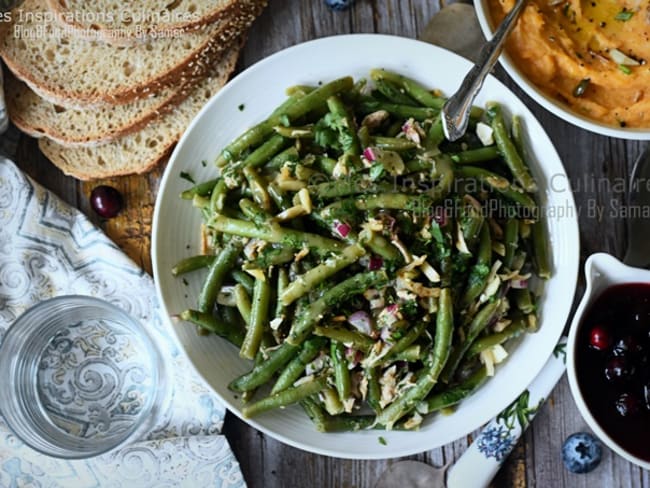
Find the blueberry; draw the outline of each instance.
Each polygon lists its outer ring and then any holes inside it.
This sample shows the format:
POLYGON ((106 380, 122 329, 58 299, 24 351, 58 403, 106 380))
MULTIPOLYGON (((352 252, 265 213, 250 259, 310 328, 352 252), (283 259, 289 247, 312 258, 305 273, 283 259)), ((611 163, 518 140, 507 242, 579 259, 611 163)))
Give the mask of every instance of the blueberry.
POLYGON ((337 11, 341 11, 345 10, 349 8, 353 5, 354 1, 355 0, 325 0, 326 5, 333 10, 337 11))
POLYGON ((597 467, 601 461, 602 453, 602 446, 599 440, 589 433, 581 432, 570 435, 565 441, 562 447, 562 458, 566 467, 570 472, 577 473, 588 473, 597 467))

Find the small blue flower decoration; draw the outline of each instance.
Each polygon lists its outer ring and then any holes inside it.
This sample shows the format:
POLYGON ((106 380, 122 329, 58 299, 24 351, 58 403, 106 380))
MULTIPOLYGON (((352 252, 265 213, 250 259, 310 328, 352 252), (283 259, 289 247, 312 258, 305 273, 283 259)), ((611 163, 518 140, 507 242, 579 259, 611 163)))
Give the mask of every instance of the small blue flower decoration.
POLYGON ((501 462, 511 450, 515 440, 510 435, 510 431, 501 425, 490 427, 483 431, 477 441, 478 450, 487 457, 494 457, 497 462, 501 462))
POLYGON ((326 5, 333 10, 340 11, 346 10, 347 9, 351 7, 354 2, 354 0, 325 0, 326 5))

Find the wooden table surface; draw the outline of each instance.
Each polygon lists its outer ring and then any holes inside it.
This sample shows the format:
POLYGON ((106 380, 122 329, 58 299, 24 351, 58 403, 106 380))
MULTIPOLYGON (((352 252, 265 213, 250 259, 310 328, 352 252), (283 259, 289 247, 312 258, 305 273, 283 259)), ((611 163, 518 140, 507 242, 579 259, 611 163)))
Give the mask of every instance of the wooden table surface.
MULTIPOLYGON (((624 222, 617 213, 609 211, 610 205, 623 203, 624 194, 592 187, 587 183, 615 178, 627 178, 632 164, 642 148, 643 143, 598 136, 572 126, 547 112, 519 90, 501 69, 497 68, 496 75, 517 93, 541 121, 557 148, 572 182, 578 207, 581 236, 581 265, 589 254, 602 250, 622 258, 626 242, 624 222), (589 214, 588 210, 594 204, 606 210, 600 219, 589 214)), ((271 0, 268 8, 252 29, 239 66, 244 68, 279 50, 307 40, 337 34, 374 32, 416 38, 439 7, 437 0, 357 0, 351 11, 331 13, 322 0, 271 0)), ((633 487, 650 485, 648 474, 607 450, 600 466, 588 475, 574 475, 565 470, 560 457, 560 448, 564 439, 572 433, 587 429, 572 400, 567 381, 563 379, 512 454, 493 483, 498 487, 555 487, 618 486, 633 487)), ((373 487, 382 472, 392 461, 348 461, 313 455, 284 445, 254 430, 233 416, 228 415, 224 429, 239 460, 246 480, 251 487, 303 488, 316 487, 373 487)), ((28 174, 91 217, 121 248, 147 271, 151 271, 149 250, 153 207, 163 167, 145 176, 125 177, 102 181, 116 187, 125 195, 127 206, 119 218, 101 222, 89 208, 88 195, 97 182, 81 183, 60 173, 41 155, 32 139, 22 137, 18 152, 18 163, 28 174)), ((410 458, 437 465, 453 462, 464 450, 472 437, 468 436, 444 447, 410 458)), ((582 276, 577 297, 583 290, 582 276)))

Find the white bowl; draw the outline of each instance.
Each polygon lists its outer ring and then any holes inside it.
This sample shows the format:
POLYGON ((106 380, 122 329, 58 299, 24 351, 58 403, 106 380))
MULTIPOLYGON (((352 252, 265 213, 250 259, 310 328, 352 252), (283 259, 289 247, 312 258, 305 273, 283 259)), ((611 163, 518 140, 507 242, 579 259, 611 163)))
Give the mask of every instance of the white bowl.
MULTIPOLYGON (((198 182, 214 177, 214 169, 200 165, 201 160, 212 162, 226 144, 247 128, 263 119, 285 99, 285 89, 294 84, 313 84, 342 76, 367 77, 371 68, 382 67, 400 72, 447 93, 453 92, 471 66, 466 60, 438 47, 409 39, 377 35, 350 35, 321 39, 289 48, 258 63, 239 75, 205 106, 186 132, 173 154, 163 177, 154 215, 152 253, 157 292, 167 314, 176 314, 188 307, 195 307, 202 276, 188 276, 188 285, 171 275, 170 269, 179 259, 199 253, 199 212, 177 195, 189 185, 179 177, 180 171, 189 171, 198 182)), ((425 451, 454 441, 481 426, 521 393, 540 370, 555 346, 569 314, 575 290, 579 257, 579 239, 575 205, 562 164, 550 140, 528 109, 501 82, 489 77, 477 102, 497 101, 523 118, 527 128, 532 170, 539 183, 546 207, 568 213, 563 217, 547 219, 553 251, 553 274, 540 305, 542 318, 540 332, 525 337, 494 378, 460 406, 454 415, 429 417, 418 432, 394 432, 372 431, 330 434, 318 433, 299 406, 269 413, 245 422, 287 444, 316 453, 346 458, 376 459, 403 456, 425 451), (554 176, 561 191, 550 192, 549 183, 554 176), (381 435, 387 442, 386 447, 378 441, 381 435)), ((227 387, 228 382, 250 369, 250 363, 239 358, 237 349, 217 337, 200 337, 190 325, 173 325, 177 338, 192 363, 231 411, 241 417, 241 402, 227 387)))
MULTIPOLYGON (((504 51, 499 58, 500 62, 511 77, 531 98, 555 115, 570 123, 588 131, 612 137, 635 140, 650 140, 650 128, 622 128, 596 121, 577 112, 568 105, 546 94, 530 80, 517 66, 509 55, 504 51)), ((474 4, 482 31, 486 38, 490 39, 496 28, 490 15, 488 0, 476 0, 474 4)))
POLYGON ((625 265, 609 254, 597 253, 588 258, 585 265, 586 291, 573 318, 567 344, 567 371, 571 392, 581 414, 589 426, 594 432, 605 444, 622 457, 646 470, 650 468, 650 462, 634 456, 613 440, 601 427, 590 411, 581 392, 578 384, 575 360, 578 329, 585 313, 599 296, 608 288, 615 285, 626 283, 650 283, 650 271, 625 265))

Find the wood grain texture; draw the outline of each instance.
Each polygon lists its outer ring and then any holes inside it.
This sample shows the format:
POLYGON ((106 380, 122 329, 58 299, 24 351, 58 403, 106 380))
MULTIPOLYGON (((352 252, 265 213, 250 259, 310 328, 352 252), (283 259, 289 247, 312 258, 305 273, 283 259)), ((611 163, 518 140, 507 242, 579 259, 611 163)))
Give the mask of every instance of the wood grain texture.
MULTIPOLYGON (((603 181, 626 181, 633 162, 642 149, 642 144, 598 136, 574 127, 547 112, 515 86, 502 69, 497 68, 495 74, 519 95, 542 122, 565 164, 578 206, 582 248, 581 261, 594 252, 603 250, 622 258, 626 243, 624 221, 610 205, 623 201, 624 194, 613 185, 609 188, 603 186, 603 181)), ((336 34, 372 32, 416 38, 439 7, 437 0, 357 0, 354 8, 345 12, 331 12, 321 0, 271 0, 270 5, 253 27, 239 65, 244 68, 277 51, 304 41, 336 34)), ((562 380, 494 481, 494 487, 545 487, 649 486, 649 474, 607 451, 600 467, 588 475, 574 475, 564 469, 560 456, 561 443, 571 433, 587 429, 572 400, 567 381, 562 380)), ((314 455, 286 446, 254 430, 233 416, 228 414, 224 429, 239 460, 246 480, 251 488, 299 488, 344 487, 371 488, 387 466, 396 461, 349 461, 314 455)), ((38 181, 87 214, 138 263, 150 272, 151 267, 149 251, 153 205, 162 169, 158 169, 147 176, 115 178, 107 182, 122 191, 126 200, 125 211, 116 219, 101 221, 91 212, 87 196, 97 183, 83 184, 63 175, 40 155, 33 140, 23 137, 19 149, 18 164, 38 181)), ((472 435, 445 446, 410 458, 440 466, 454 461, 466 449, 472 435)), ((584 285, 581 275, 577 296, 581 296, 584 285)))

